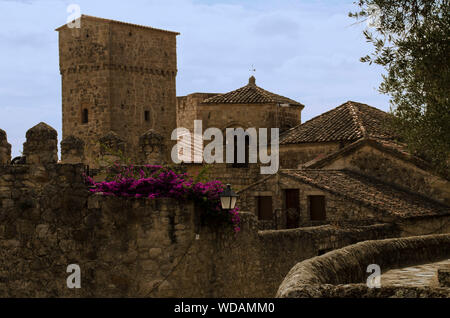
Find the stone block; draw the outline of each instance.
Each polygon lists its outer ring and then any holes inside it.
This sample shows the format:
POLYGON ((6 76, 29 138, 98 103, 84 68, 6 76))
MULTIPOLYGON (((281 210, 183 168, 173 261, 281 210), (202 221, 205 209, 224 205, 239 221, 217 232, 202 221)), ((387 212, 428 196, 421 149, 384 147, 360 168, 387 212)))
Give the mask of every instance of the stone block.
POLYGON ((161 248, 152 248, 149 250, 149 254, 150 258, 156 258, 162 254, 162 252, 161 248))
POLYGON ((75 164, 84 162, 84 150, 85 144, 83 140, 74 136, 70 135, 61 141, 61 159, 62 163, 69 164, 75 164))
POLYGON ((56 130, 42 122, 28 130, 26 134, 26 141, 23 146, 23 153, 26 158, 26 164, 38 164, 55 163, 58 161, 57 152, 57 134, 56 130))
POLYGON ((445 268, 440 268, 437 270, 438 282, 440 287, 449 287, 450 289, 450 267, 443 267, 445 268))
POLYGON ((11 161, 11 146, 7 141, 7 135, 5 131, 1 129, 0 130, 0 165, 5 165, 10 163, 11 161))

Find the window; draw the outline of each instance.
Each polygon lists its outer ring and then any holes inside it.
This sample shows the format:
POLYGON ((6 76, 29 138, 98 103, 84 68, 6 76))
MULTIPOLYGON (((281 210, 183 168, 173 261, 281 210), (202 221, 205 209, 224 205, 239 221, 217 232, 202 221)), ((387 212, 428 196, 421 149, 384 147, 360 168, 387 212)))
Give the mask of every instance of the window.
POLYGON ((144 120, 147 122, 151 121, 150 120, 150 113, 147 109, 144 113, 144 120))
POLYGON ((325 199, 325 197, 321 195, 311 195, 313 196, 308 196, 309 205, 310 219, 313 221, 319 221, 326 220, 325 199))
POLYGON ((245 135, 244 148, 245 153, 244 154, 244 158, 245 162, 243 163, 239 163, 238 160, 238 136, 234 136, 234 158, 232 166, 234 168, 244 168, 248 167, 249 161, 250 150, 249 149, 250 141, 250 137, 249 135, 245 135))
POLYGON ((299 198, 299 189, 286 189, 285 191, 284 189, 285 197, 286 220, 286 227, 289 228, 297 228, 299 224, 299 215, 300 211, 299 198))
POLYGON ((88 123, 88 109, 84 108, 82 111, 82 124, 84 124, 88 123))
POLYGON ((268 220, 272 221, 273 219, 272 201, 272 197, 270 196, 258 196, 257 199, 257 209, 258 219, 261 220, 268 220))

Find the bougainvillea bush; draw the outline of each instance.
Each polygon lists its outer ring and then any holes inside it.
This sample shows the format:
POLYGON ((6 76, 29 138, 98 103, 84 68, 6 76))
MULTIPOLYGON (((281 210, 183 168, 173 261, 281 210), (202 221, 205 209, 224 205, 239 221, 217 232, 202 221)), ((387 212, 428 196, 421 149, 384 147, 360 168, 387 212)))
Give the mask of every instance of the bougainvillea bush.
POLYGON ((96 182, 90 177, 86 177, 86 181, 90 186, 90 191, 106 195, 124 197, 147 198, 151 199, 156 198, 172 198, 182 201, 194 201, 197 207, 200 207, 203 212, 202 218, 221 220, 233 223, 235 233, 240 231, 240 224, 239 210, 237 207, 233 210, 225 211, 221 209, 220 198, 220 194, 226 186, 219 181, 197 182, 187 174, 170 168, 157 165, 133 166, 121 166, 116 164, 108 170, 108 176, 105 182, 96 182))

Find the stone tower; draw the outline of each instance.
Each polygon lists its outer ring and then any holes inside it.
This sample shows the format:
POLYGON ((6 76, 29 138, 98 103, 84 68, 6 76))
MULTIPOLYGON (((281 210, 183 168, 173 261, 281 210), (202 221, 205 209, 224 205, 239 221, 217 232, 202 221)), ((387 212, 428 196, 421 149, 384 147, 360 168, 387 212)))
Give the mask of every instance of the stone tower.
MULTIPOLYGON (((100 139, 109 133, 114 132, 125 141, 125 155, 135 162, 139 161, 139 137, 151 129, 161 135, 169 150, 171 144, 170 137, 172 130, 176 128, 176 76, 177 70, 176 37, 179 33, 111 20, 82 15, 80 19, 80 28, 70 28, 67 24, 57 29, 59 36, 60 71, 62 78, 63 139, 72 136, 79 138, 84 142, 85 163, 96 167, 100 153, 100 139)), ((170 154, 164 154, 165 159, 170 154)))

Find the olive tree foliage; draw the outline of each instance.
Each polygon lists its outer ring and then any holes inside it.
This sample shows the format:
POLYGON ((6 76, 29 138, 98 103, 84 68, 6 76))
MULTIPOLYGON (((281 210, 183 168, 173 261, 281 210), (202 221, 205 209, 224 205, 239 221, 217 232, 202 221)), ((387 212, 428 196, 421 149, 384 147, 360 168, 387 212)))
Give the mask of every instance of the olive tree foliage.
POLYGON ((361 58, 361 62, 374 63, 382 66, 386 69, 379 91, 390 96, 391 111, 394 115, 391 125, 395 130, 399 138, 407 144, 410 151, 431 163, 436 171, 446 176, 449 175, 450 141, 450 106, 449 102, 450 84, 450 53, 449 49, 450 39, 450 0, 360 0, 354 3, 359 7, 356 12, 349 13, 349 16, 355 18, 359 21, 367 21, 367 27, 363 32, 367 41, 373 44, 373 51, 368 55, 361 58))

